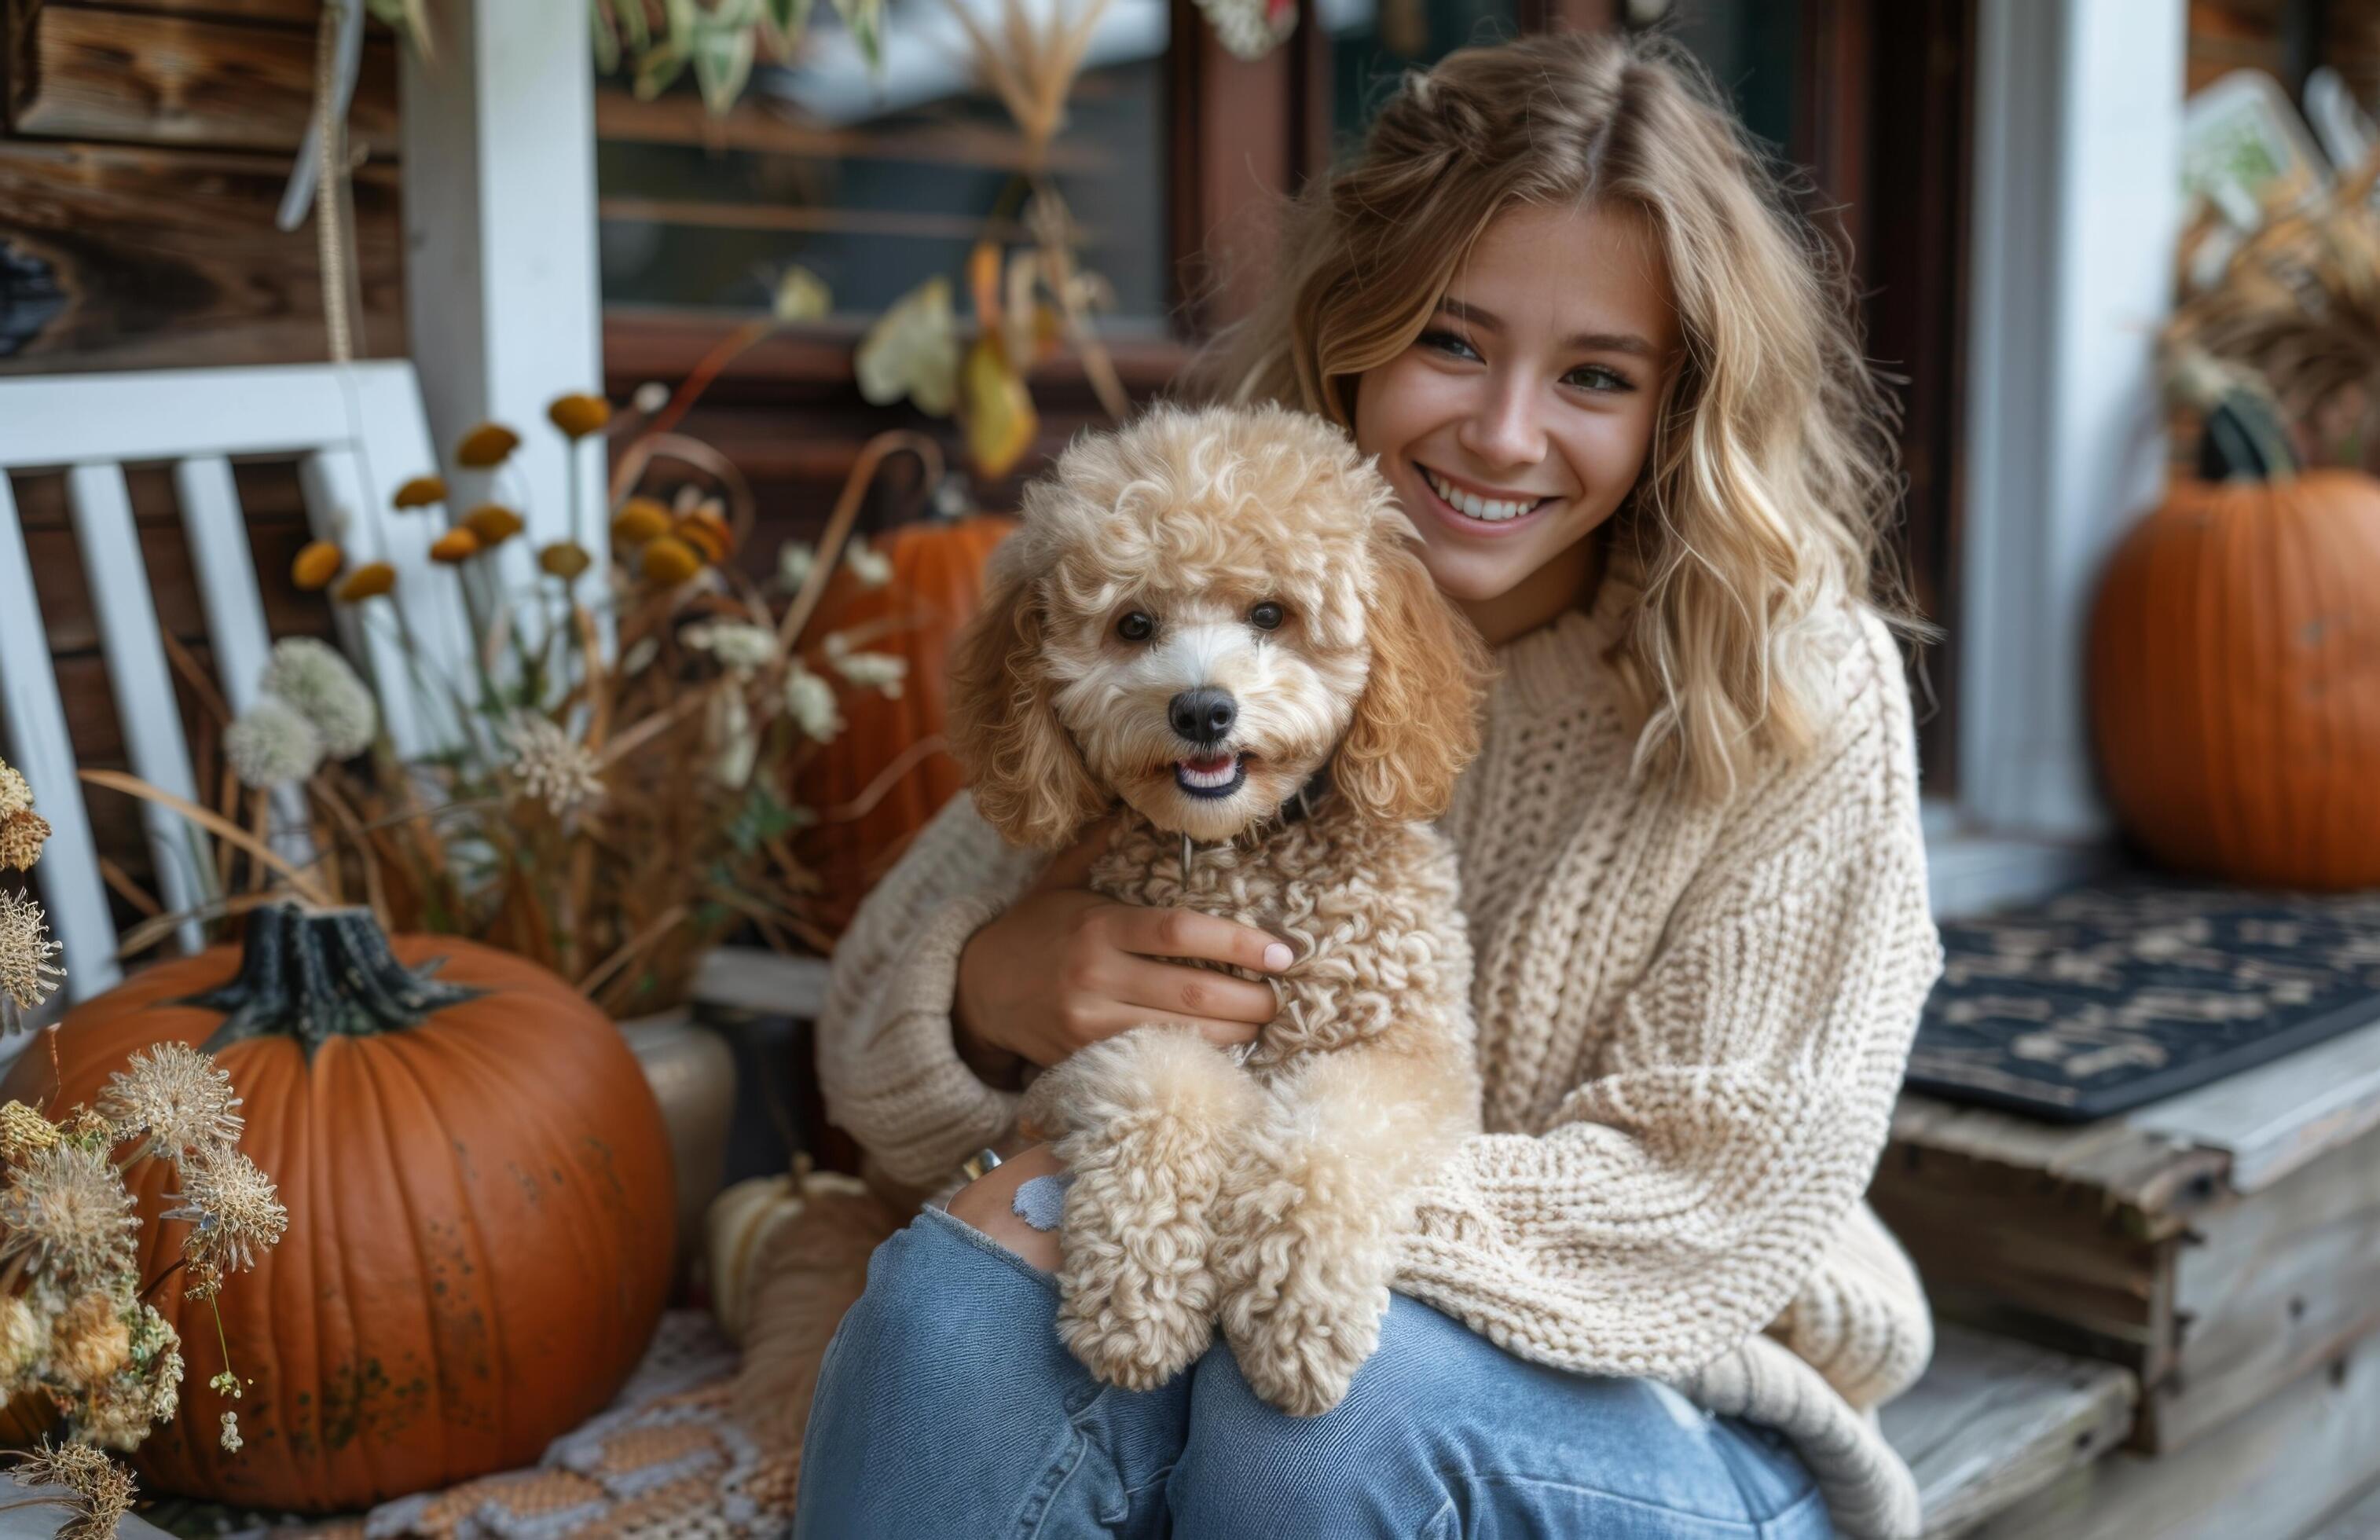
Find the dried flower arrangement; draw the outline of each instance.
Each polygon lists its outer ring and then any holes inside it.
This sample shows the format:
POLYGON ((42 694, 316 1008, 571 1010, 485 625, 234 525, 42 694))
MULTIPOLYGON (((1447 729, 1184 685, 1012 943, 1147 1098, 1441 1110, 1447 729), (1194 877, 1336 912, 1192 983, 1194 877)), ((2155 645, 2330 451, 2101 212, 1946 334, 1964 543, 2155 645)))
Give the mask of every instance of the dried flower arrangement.
POLYGON ((2376 156, 2325 193, 2307 199, 2294 184, 2278 188, 2261 225, 2239 243, 2207 283, 2192 285, 2210 243, 2229 238, 2222 214, 2209 207, 2180 242, 2180 301, 2162 336, 2168 394, 2180 417, 2174 440, 2180 446, 2197 443, 2197 420, 2227 395, 2243 389, 2261 399, 2290 438, 2290 457, 2302 466, 2380 467, 2380 212, 2372 201, 2380 159, 2376 156))
MULTIPOLYGON (((249 1270, 284 1234, 287 1219, 272 1180, 237 1147, 244 1125, 229 1077, 207 1053, 170 1041, 132 1056, 91 1107, 73 1107, 58 1121, 18 1099, 0 1103, 0 1400, 22 1426, 63 1421, 55 1443, 48 1433, 10 1469, 19 1486, 64 1485, 71 1495, 24 1499, 74 1510, 61 1534, 89 1540, 112 1536, 135 1491, 133 1477, 102 1451, 133 1449, 180 1408, 184 1364, 177 1332, 148 1301, 177 1271, 184 1297, 214 1302, 227 1276, 249 1270), (138 1273, 140 1221, 128 1174, 149 1159, 171 1163, 180 1184, 156 1222, 188 1224, 177 1262, 144 1285, 138 1273)), ((40 904, 17 893, 0 893, 0 1023, 13 1027, 43 1003, 63 978, 40 904)), ((22 873, 34 866, 48 832, 23 776, 0 761, 0 864, 22 873)), ((208 1384, 223 1399, 239 1400, 243 1385, 227 1362, 208 1384)), ((242 1447, 236 1412, 222 1412, 219 1440, 227 1452, 242 1447)))
MULTIPOLYGON (((646 399, 632 415, 645 429, 620 455, 601 597, 585 601, 577 581, 596 564, 588 541, 557 540, 536 552, 534 586, 507 592, 501 560, 526 527, 515 508, 494 501, 455 510, 440 478, 418 477, 394 494, 397 516, 440 519, 428 581, 458 582, 468 636, 421 637, 395 601, 398 575, 384 562, 352 564, 334 542, 316 542, 297 555, 292 578, 399 643, 417 716, 442 725, 439 751, 402 760, 382 727, 382 703, 336 649, 302 637, 275 644, 258 702, 224 725, 220 810, 176 806, 216 836, 219 891, 208 916, 230 918, 291 892, 319 904, 364 904, 386 929, 467 935, 550 967, 616 1017, 676 1006, 702 953, 743 924, 784 951, 826 951, 832 940, 810 916, 820 887, 790 840, 818 815, 788 801, 793 773, 842 727, 842 691, 900 692, 907 661, 870 648, 879 629, 811 636, 810 620, 839 564, 880 585, 890 574, 853 530, 864 494, 887 455, 910 451, 940 479, 939 453, 918 434, 887 433, 865 447, 817 547, 789 543, 771 583, 752 580, 732 560, 753 517, 749 490, 724 457, 668 430, 686 402, 679 400, 646 399), (690 468, 666 498, 644 491, 664 460, 690 468)), ((455 453, 459 466, 501 478, 522 441, 492 423, 469 432, 455 453)), ((573 444, 613 426, 605 401, 572 394, 552 404, 552 424, 573 444)), ((134 929, 127 951, 154 943, 180 918, 168 914, 134 929)), ((86 770, 85 780, 152 798, 163 794, 127 776, 86 770)), ((176 656, 184 679, 225 716, 196 666, 176 656)))

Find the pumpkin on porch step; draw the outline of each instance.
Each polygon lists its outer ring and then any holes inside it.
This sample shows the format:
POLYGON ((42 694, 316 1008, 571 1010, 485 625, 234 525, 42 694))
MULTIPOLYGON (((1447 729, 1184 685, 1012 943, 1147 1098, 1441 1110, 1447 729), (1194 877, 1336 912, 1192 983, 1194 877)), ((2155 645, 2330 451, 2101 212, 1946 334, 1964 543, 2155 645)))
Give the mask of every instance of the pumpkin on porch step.
MULTIPOLYGON (((242 1148, 276 1181, 289 1214, 287 1238, 219 1299, 232 1363, 246 1383, 237 1410, 246 1447, 236 1456, 218 1448, 215 1398, 185 1394, 182 1413, 131 1456, 148 1487, 271 1510, 345 1510, 535 1461, 551 1440, 602 1409, 641 1357, 664 1304, 674 1243, 670 1144, 647 1081, 613 1023, 559 978, 522 958, 452 937, 385 936, 366 911, 306 912, 291 904, 257 910, 242 944, 155 965, 68 1013, 57 1035, 58 1076, 39 1043, 19 1057, 0 1093, 57 1106, 91 1101, 128 1054, 161 1040, 190 1043, 213 1054, 244 1100, 242 1148)), ((193 1388, 222 1368, 212 1312, 167 1279, 152 1301, 179 1331, 193 1388)), ((146 1226, 141 1276, 154 1279, 177 1254, 181 1226, 146 1226)), ((143 1214, 153 1212, 174 1173, 155 1161, 134 1174, 143 1214)))
POLYGON ((797 774, 796 801, 821 815, 802 839, 802 855, 824 880, 824 917, 835 933, 846 926, 868 891, 964 782, 955 761, 925 741, 939 738, 947 717, 946 661, 951 640, 981 605, 985 563, 990 552, 1016 526, 1010 517, 978 515, 953 520, 931 520, 901 527, 873 542, 874 552, 890 562, 890 582, 870 588, 847 567, 837 572, 818 611, 818 632, 858 632, 854 647, 902 656, 910 666, 899 696, 889 697, 875 690, 847 690, 842 702, 847 724, 797 774), (863 811, 847 810, 882 779, 881 795, 863 811), (897 763, 912 754, 916 763, 896 770, 897 763))
POLYGON ((2275 468, 2271 479, 2178 480, 2163 504, 2135 526, 2109 561, 2092 623, 2089 666, 2095 734, 2107 791, 2125 829, 2160 864, 2249 885, 2337 890, 2380 885, 2380 481, 2354 470, 2275 468))

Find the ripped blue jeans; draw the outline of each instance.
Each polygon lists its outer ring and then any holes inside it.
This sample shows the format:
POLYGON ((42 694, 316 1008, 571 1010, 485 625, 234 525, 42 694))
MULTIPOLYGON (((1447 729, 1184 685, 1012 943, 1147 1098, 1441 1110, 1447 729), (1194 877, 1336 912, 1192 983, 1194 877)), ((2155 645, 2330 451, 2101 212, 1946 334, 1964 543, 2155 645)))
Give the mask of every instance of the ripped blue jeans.
POLYGON ((822 1366, 803 1458, 795 1540, 1069 1540, 1095 1536, 1240 1540, 1559 1536, 1568 1540, 1817 1540, 1834 1534, 1811 1474, 1776 1434, 1697 1410, 1672 1390, 1645 1380, 1571 1376, 1512 1356, 1435 1309, 1395 1295, 1378 1350, 1338 1408, 1311 1420, 1286 1416, 1253 1396, 1221 1340, 1168 1386, 1136 1394, 1096 1383, 1055 1337, 1056 1283, 966 1223, 931 1207, 874 1254, 865 1292, 842 1323, 822 1366))

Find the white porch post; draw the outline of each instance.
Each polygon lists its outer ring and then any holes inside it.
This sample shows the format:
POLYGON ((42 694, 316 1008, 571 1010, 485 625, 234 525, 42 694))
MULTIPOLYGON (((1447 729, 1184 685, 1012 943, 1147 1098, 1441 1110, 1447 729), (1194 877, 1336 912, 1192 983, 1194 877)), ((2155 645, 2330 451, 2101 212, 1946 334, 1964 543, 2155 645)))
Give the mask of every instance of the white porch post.
POLYGON ((2103 836, 2109 825, 2093 787, 2083 673, 2088 607, 2110 540, 2158 493, 2164 449, 2153 374, 2154 335, 2169 309, 2174 241, 2180 219, 2185 6, 2181 0, 1984 0, 1979 18, 1967 455, 1959 808, 1966 830, 2068 841, 2103 836))
POLYGON ((573 535, 589 545, 601 572, 605 545, 600 486, 604 466, 600 443, 579 445, 583 508, 570 517, 565 453, 543 414, 552 396, 568 392, 601 393, 601 308, 596 249, 593 88, 586 0, 430 0, 435 57, 426 65, 407 54, 402 79, 404 186, 409 348, 420 376, 430 423, 444 455, 474 423, 498 419, 522 434, 525 448, 492 492, 480 478, 458 477, 454 488, 458 501, 525 501, 530 540, 514 542, 507 576, 515 586, 528 579, 535 546, 573 535))

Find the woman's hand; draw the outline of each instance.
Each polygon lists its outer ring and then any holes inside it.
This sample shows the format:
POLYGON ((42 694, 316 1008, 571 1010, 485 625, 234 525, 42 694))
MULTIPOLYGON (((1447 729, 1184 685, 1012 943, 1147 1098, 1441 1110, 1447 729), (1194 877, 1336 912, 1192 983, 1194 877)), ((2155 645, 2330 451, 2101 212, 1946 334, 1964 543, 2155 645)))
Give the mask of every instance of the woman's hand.
POLYGON ((968 941, 960 955, 953 1013, 963 1055, 988 1080, 1013 1079, 1021 1061, 1047 1068, 1084 1047, 1143 1024, 1189 1025, 1221 1048, 1248 1043, 1279 1009, 1271 986, 1158 958, 1196 958, 1272 974, 1289 965, 1292 949, 1263 930, 1184 909, 1119 903, 1081 885, 1113 830, 1105 819, 1052 861, 1031 890, 968 941))
POLYGON ((1035 1143, 959 1190, 949 1201, 948 1211, 1041 1271, 1054 1273, 1060 1263, 1058 1231, 1038 1231, 1014 1213, 1013 1203, 1017 1189, 1033 1177, 1061 1175, 1066 1169, 1049 1145, 1035 1143))

